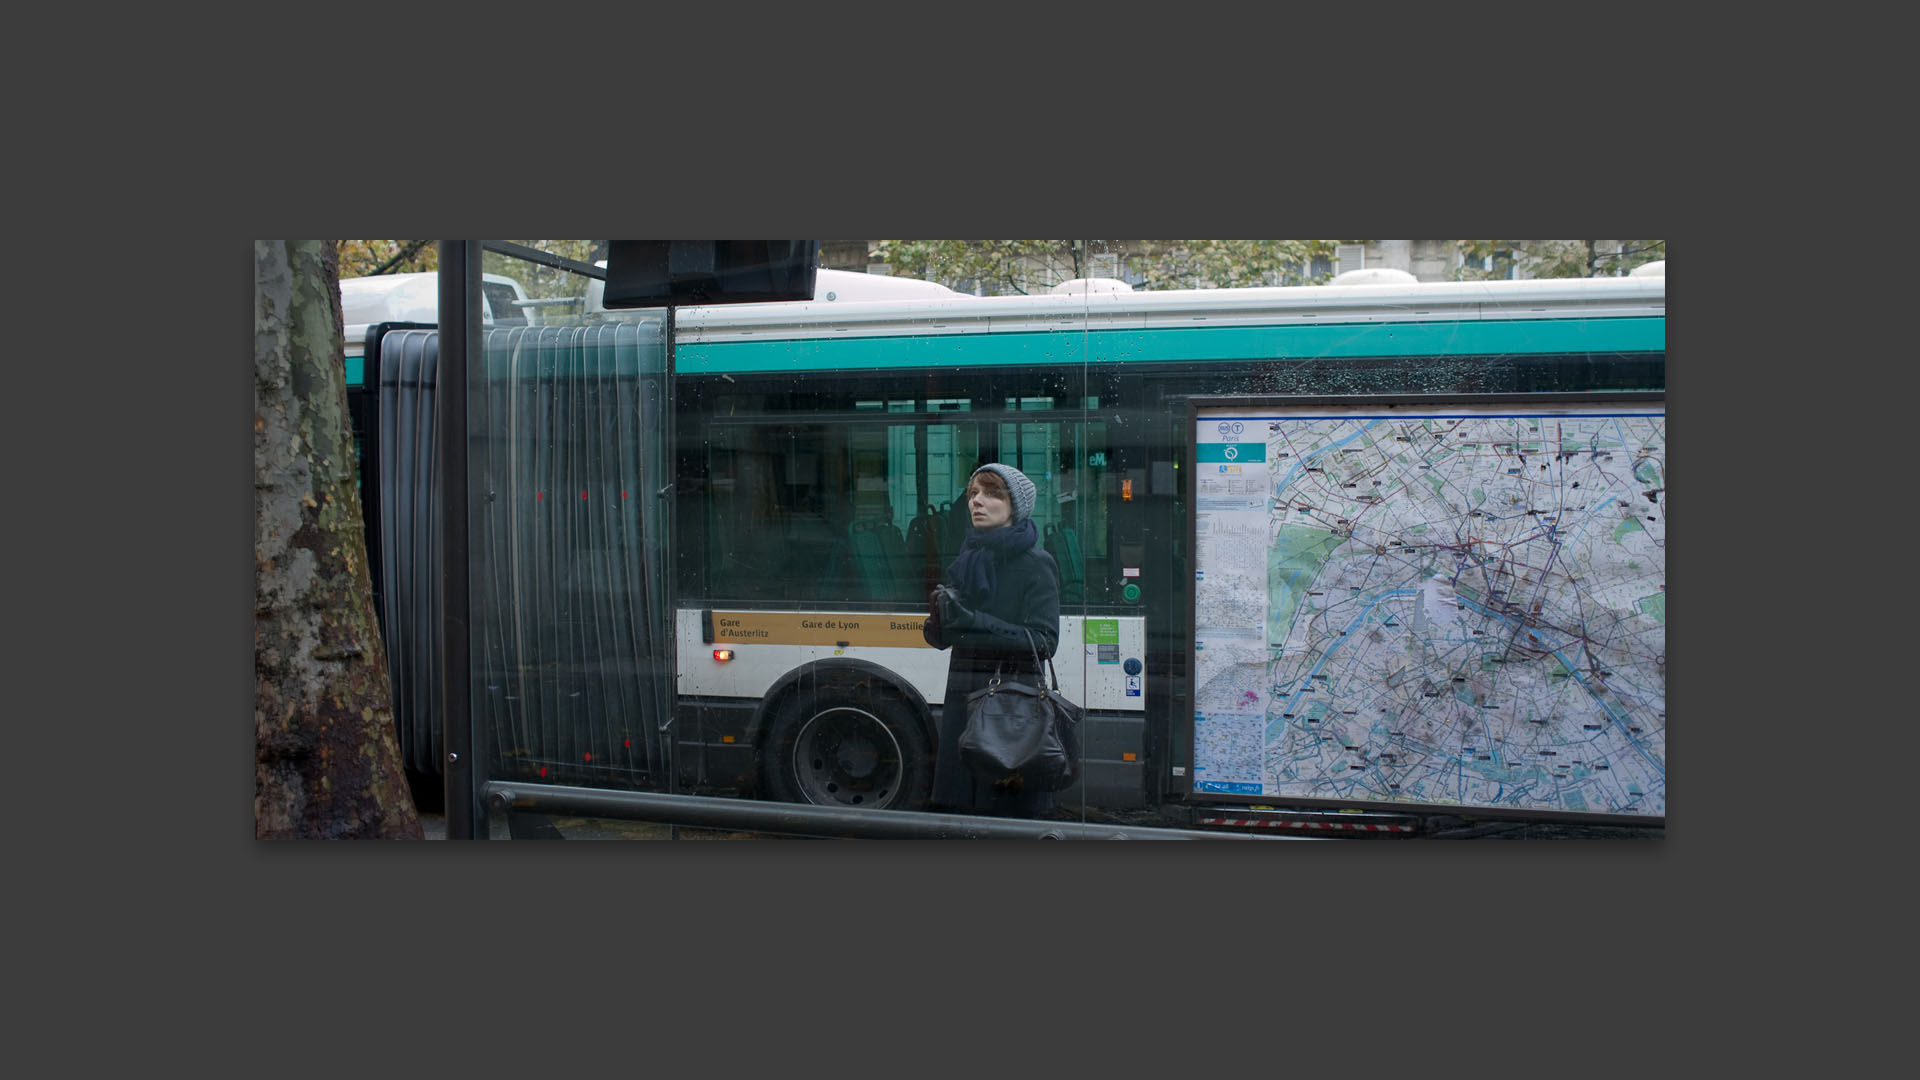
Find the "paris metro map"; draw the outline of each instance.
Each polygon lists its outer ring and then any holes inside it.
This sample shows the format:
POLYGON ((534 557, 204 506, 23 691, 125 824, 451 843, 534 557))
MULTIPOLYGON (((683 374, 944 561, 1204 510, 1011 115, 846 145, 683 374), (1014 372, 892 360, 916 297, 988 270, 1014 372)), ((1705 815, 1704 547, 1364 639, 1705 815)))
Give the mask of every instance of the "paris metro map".
POLYGON ((1194 791, 1209 794, 1574 814, 1665 817, 1665 654, 1666 420, 1661 402, 1633 403, 1210 407, 1197 410, 1195 436, 1194 791))

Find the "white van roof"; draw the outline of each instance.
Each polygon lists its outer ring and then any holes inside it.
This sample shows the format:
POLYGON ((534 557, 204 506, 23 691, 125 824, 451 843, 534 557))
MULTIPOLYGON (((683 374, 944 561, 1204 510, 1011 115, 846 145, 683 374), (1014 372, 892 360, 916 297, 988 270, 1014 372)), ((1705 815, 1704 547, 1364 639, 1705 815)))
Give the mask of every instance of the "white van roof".
MULTIPOLYGON (((344 278, 339 281, 345 327, 349 340, 355 340, 355 327, 363 335, 366 326, 383 322, 403 321, 433 323, 438 321, 438 272, 423 272, 344 278)), ((517 298, 526 299, 522 284, 512 277, 496 274, 482 274, 484 284, 508 287, 517 298)), ((484 317, 490 319, 525 317, 525 311, 495 312, 483 289, 484 317)))
POLYGON ((340 279, 344 323, 349 327, 391 321, 437 322, 438 275, 435 271, 340 279))

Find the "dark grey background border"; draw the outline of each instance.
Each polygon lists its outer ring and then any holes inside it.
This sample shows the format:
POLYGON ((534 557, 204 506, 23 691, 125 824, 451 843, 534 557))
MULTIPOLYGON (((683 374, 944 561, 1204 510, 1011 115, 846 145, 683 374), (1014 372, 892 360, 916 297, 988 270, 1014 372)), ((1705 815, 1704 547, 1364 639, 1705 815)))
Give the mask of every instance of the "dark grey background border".
MULTIPOLYGON (((16 420, 26 499, 15 529, 45 523, 16 565, 17 607, 31 630, 13 669, 32 678, 15 715, 46 720, 25 736, 29 918, 25 961, 50 977, 42 997, 130 1018, 112 1034, 93 1024, 72 1056, 257 1060, 293 1055, 296 1075, 387 1060, 488 1068, 632 1063, 635 1027, 681 1034, 639 1056, 649 1065, 690 1065, 741 1041, 791 1048, 803 1022, 841 1021, 899 1073, 965 1056, 950 1005, 1010 1002, 1083 1035, 1087 1058, 1136 1070, 1193 1065, 1208 1044, 1245 1066, 1362 1050, 1391 1016, 1405 1033, 1456 1031, 1468 1001, 1502 1006, 1507 1047, 1643 1066, 1660 1052, 1622 1031, 1640 1024, 1704 1033, 1761 1000, 1756 972, 1807 962, 1796 917, 1821 911, 1839 857, 1818 774, 1774 805, 1745 799, 1751 777, 1790 777, 1795 690, 1834 653, 1794 594, 1821 591, 1831 551, 1779 539, 1787 492, 1813 491, 1818 449, 1775 422, 1825 407, 1811 391, 1884 347, 1840 342, 1748 290, 1766 266, 1797 265, 1746 185, 1707 194, 1691 178, 1718 165, 1690 121, 1669 116, 1661 64, 1638 39, 1588 37, 1582 54, 1610 59, 1604 88, 1568 95, 1526 91, 1561 75, 1500 76, 1498 125, 1464 103, 1365 80, 1292 108, 1272 61, 1298 28, 1251 24, 1242 36, 1209 19, 1154 36, 1173 59, 1127 102, 1014 109, 939 85, 936 57, 888 61, 849 114, 816 90, 864 67, 830 57, 873 51, 856 29, 819 57, 791 46, 650 51, 647 75, 555 84, 579 117, 542 138, 502 142, 497 125, 551 119, 553 99, 522 94, 499 111, 424 91, 412 116, 448 108, 395 162, 348 137, 342 117, 378 104, 393 81, 483 72, 475 52, 439 41, 381 65, 364 58, 370 38, 299 55, 311 27, 236 48, 224 64, 170 73, 171 108, 126 127, 53 215, 104 227, 58 244, 83 259, 60 276, 72 305, 29 328, 16 420), (1669 706, 1738 734, 1675 739, 1667 840, 1657 843, 1052 846, 259 844, 251 839, 251 239, 287 235, 715 235, 1032 234, 1065 231, 1156 235, 1681 234, 1668 386, 1684 541, 1674 552, 1676 667, 1669 706), (887 959, 850 986, 817 975, 847 948, 887 959), (1305 991, 1363 1034, 1281 1019, 1305 991), (729 115, 730 125, 622 117, 664 97, 678 116, 729 115), (1055 955, 1008 951, 1039 917, 1055 955), (487 184, 433 183, 441 167, 492 170, 487 184), (1203 92, 1241 107, 1222 113, 1193 106, 1203 92), (794 164, 790 187, 767 182, 775 162, 794 164), (287 149, 290 105, 308 142, 287 149)), ((1090 36, 1033 64, 1132 55, 1090 36)), ((979 48, 986 19, 951 39, 979 48)))

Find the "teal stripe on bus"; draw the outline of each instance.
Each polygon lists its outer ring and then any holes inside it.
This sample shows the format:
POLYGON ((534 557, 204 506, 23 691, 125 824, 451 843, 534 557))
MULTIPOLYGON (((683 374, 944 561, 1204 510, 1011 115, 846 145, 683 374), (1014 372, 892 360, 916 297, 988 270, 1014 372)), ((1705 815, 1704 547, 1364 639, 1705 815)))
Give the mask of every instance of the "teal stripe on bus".
POLYGON ((1063 364, 1104 364, 1416 356, 1664 352, 1664 318, 1609 318, 1416 323, 1209 327, 1168 329, 1031 332, 738 341, 678 345, 674 354, 681 374, 1063 364))
POLYGON ((365 381, 365 360, 363 356, 350 355, 345 357, 345 368, 346 386, 355 387, 363 386, 365 381))

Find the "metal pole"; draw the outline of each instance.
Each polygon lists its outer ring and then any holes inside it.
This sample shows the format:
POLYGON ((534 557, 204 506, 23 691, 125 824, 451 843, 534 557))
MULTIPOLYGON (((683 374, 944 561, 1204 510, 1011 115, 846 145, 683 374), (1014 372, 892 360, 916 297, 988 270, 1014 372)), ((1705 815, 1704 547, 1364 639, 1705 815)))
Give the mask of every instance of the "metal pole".
POLYGON ((438 278, 439 346, 436 381, 436 470, 440 485, 442 634, 441 639, 441 687, 443 740, 446 752, 443 764, 447 835, 448 839, 484 839, 486 818, 478 788, 475 761, 470 705, 468 574, 468 480, 467 457, 468 356, 469 344, 481 341, 481 250, 474 241, 440 241, 438 278))
POLYGON ((560 813, 742 831, 869 839, 1164 839, 1299 840, 1319 838, 1253 835, 1169 828, 1142 827, 871 809, 854 809, 703 796, 679 795, 496 781, 483 784, 488 803, 497 809, 550 814, 560 813))

